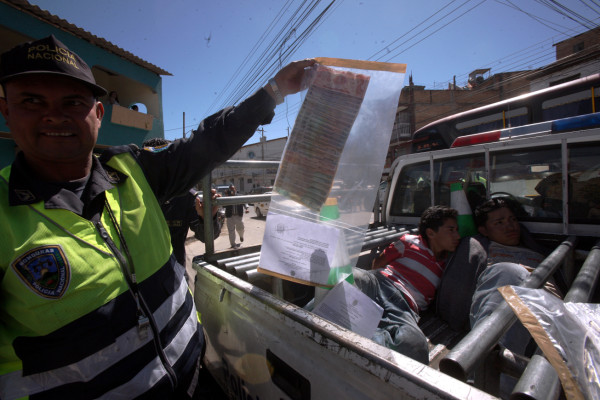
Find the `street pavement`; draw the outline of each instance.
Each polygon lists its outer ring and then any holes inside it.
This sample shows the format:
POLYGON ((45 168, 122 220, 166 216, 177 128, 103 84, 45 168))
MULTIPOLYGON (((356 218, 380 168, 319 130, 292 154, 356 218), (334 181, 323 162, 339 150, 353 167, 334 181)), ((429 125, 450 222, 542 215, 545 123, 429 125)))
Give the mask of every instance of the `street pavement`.
MULTIPOLYGON (((255 211, 252 209, 244 215, 243 220, 245 228, 244 238, 244 242, 240 243, 239 237, 236 231, 236 242, 243 247, 248 247, 261 244, 262 243, 266 220, 264 217, 260 218, 256 217, 255 211)), ((193 233, 190 229, 186 241, 186 268, 192 284, 196 274, 192 267, 192 261, 194 257, 205 253, 205 244, 195 238, 193 233)), ((230 245, 226 223, 224 223, 219 237, 215 240, 214 244, 216 253, 232 249, 230 245)), ((193 284, 189 285, 193 288, 193 284)))

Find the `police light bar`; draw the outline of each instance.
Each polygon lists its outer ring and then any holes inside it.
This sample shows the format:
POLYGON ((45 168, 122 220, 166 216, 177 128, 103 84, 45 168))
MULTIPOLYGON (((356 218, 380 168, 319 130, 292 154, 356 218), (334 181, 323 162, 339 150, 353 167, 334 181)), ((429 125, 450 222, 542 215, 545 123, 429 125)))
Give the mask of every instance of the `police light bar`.
POLYGON ((462 136, 457 137, 452 143, 451 148, 458 147, 462 147, 485 143, 495 142, 501 139, 501 131, 499 130, 497 131, 493 131, 481 133, 462 136))
POLYGON ((583 115, 552 121, 552 133, 557 133, 567 131, 576 130, 580 130, 594 128, 600 126, 600 113, 596 113, 583 115))
POLYGON ((584 115, 527 125, 517 127, 462 136, 456 138, 450 148, 468 146, 478 144, 489 143, 512 138, 518 136, 522 137, 528 135, 535 136, 552 133, 558 133, 567 131, 588 129, 600 126, 600 113, 593 113, 584 115))

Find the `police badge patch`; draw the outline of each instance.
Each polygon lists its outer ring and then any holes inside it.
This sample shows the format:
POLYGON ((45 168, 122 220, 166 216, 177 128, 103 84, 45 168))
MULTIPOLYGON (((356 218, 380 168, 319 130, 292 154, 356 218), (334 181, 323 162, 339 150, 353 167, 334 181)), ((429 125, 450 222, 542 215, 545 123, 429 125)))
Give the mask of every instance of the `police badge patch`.
POLYGON ((29 251, 17 259, 12 263, 12 267, 23 282, 28 286, 37 294, 43 297, 55 299, 62 297, 68 287, 70 279, 70 267, 63 251, 59 245, 50 245, 36 248, 29 251))

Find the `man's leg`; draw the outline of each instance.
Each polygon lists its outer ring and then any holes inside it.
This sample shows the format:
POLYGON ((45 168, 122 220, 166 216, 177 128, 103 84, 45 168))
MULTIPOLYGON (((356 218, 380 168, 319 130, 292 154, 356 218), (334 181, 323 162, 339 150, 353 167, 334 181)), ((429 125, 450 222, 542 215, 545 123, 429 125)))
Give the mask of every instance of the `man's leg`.
MULTIPOLYGON (((471 327, 474 327, 493 312, 500 304, 504 303, 504 299, 497 289, 503 286, 510 285, 519 286, 530 273, 522 266, 514 263, 503 262, 489 266, 481 275, 478 279, 471 307, 470 316, 471 327)), ((500 343, 508 349, 519 354, 524 355, 525 350, 530 340, 530 336, 528 332, 518 320, 501 339, 500 343)))
POLYGON ((231 217, 226 218, 226 221, 229 239, 231 247, 235 247, 235 224, 236 226, 235 220, 235 216, 231 216, 231 217))
POLYGON ((244 233, 245 229, 242 216, 236 216, 237 220, 238 219, 236 223, 236 229, 240 238, 240 241, 243 242, 244 240, 244 233))
POLYGON ((356 286, 384 309, 378 328, 372 338, 375 342, 405 355, 424 364, 428 364, 429 358, 427 338, 418 326, 418 315, 410 307, 398 289, 385 277, 376 271, 366 271, 355 268, 353 272, 356 286))

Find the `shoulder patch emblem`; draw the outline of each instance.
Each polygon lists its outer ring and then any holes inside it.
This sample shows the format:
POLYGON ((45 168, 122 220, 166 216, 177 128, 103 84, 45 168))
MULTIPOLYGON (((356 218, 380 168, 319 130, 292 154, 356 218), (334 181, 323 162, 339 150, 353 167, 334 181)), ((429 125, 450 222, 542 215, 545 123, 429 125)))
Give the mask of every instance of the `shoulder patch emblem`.
POLYGON ((167 143, 162 145, 156 146, 151 146, 143 147, 143 150, 151 152, 156 153, 166 150, 170 145, 172 143, 167 143))
POLYGON ((29 251, 21 256, 12 263, 12 267, 17 274, 24 283, 37 294, 45 298, 58 299, 65 293, 70 281, 70 266, 60 245, 50 245, 38 247, 29 251))

